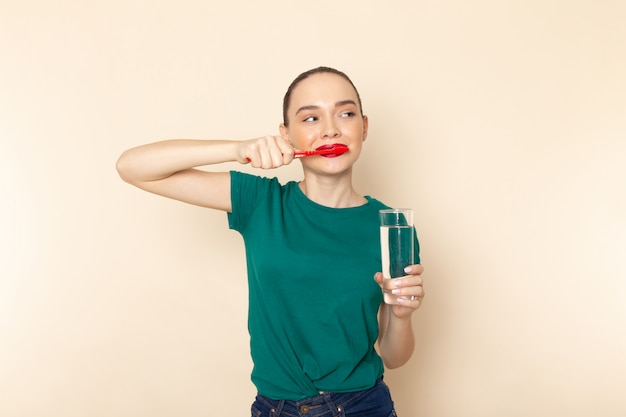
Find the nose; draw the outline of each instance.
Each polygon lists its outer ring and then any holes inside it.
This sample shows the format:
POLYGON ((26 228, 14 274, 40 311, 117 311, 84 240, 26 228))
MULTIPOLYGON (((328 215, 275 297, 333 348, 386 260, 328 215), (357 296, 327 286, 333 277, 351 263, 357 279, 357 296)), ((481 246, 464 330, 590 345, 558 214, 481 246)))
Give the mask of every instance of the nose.
POLYGON ((339 137, 341 135, 341 131, 340 130, 337 126, 335 122, 332 118, 326 120, 326 122, 323 127, 322 133, 322 137, 326 139, 335 138, 339 137))

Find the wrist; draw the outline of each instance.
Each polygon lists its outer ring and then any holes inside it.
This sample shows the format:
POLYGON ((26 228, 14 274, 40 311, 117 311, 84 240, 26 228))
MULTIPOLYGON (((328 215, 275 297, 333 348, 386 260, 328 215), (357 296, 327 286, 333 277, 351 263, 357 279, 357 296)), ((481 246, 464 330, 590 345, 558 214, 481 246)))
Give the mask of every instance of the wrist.
POLYGON ((406 314, 398 315, 395 312, 393 306, 389 306, 390 312, 392 314, 389 314, 390 318, 390 322, 395 326, 406 326, 410 327, 412 323, 412 314, 406 314))

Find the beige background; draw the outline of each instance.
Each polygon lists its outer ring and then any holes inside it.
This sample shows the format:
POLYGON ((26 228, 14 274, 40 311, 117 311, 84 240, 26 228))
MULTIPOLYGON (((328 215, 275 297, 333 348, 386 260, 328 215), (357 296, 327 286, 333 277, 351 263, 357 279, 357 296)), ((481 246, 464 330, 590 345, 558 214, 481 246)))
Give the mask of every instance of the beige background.
MULTIPOLYGON (((572 1, 407 0, 365 3, 361 0, 304 2, 286 1, 0 1, 0 415, 10 417, 247 416, 254 392, 249 377, 244 256, 240 236, 227 229, 225 215, 145 194, 120 181, 113 164, 125 148, 165 138, 247 138, 277 132, 283 92, 295 74, 318 65, 332 65, 349 73, 361 92, 372 129, 355 175, 359 190, 394 205, 415 208, 427 278, 427 300, 415 319, 417 352, 405 367, 386 373, 402 417, 625 416, 626 375, 626 122, 626 3, 620 0, 572 1)), ((299 178, 296 165, 274 172, 283 179, 299 178)))

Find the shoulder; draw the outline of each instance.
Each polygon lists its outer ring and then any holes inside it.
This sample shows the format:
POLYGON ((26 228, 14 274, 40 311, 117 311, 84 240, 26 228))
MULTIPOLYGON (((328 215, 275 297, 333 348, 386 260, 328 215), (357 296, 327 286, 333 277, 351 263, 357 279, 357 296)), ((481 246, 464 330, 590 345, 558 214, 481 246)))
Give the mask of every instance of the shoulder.
POLYGON ((279 181, 276 177, 266 177, 247 173, 239 171, 232 170, 230 171, 231 183, 238 186, 240 185, 244 186, 248 185, 280 187, 281 185, 279 181))
POLYGON ((368 203, 372 208, 379 209, 390 209, 391 207, 382 202, 375 198, 369 195, 365 195, 365 197, 368 201, 368 203))
POLYGON ((280 193, 283 187, 276 177, 270 178, 237 171, 230 171, 231 183, 231 193, 233 205, 253 205, 273 194, 280 193))

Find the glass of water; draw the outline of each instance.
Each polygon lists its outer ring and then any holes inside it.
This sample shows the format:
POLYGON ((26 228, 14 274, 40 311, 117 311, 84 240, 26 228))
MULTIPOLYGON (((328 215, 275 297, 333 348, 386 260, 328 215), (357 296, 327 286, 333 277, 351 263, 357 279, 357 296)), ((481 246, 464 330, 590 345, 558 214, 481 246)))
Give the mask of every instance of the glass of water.
POLYGON ((379 211, 380 219, 380 231, 382 262, 383 284, 383 290, 384 302, 387 304, 398 304, 399 297, 404 297, 390 293, 394 288, 392 280, 395 278, 405 276, 404 267, 414 264, 414 242, 413 209, 387 209, 379 211))

